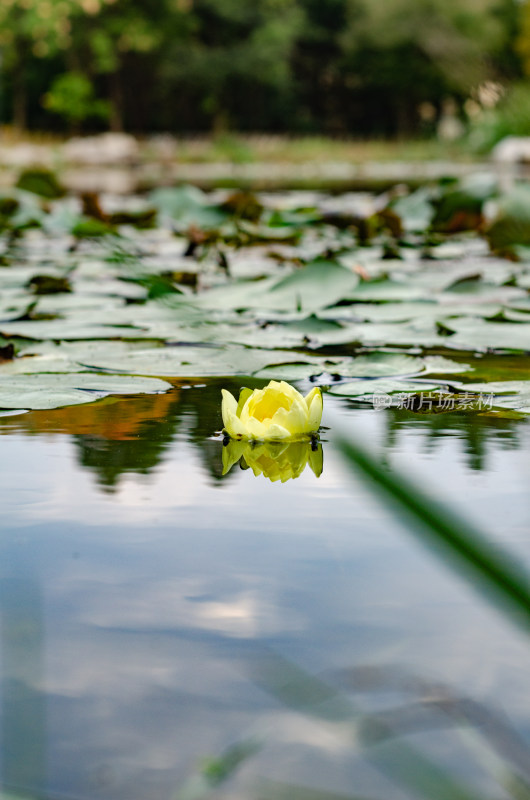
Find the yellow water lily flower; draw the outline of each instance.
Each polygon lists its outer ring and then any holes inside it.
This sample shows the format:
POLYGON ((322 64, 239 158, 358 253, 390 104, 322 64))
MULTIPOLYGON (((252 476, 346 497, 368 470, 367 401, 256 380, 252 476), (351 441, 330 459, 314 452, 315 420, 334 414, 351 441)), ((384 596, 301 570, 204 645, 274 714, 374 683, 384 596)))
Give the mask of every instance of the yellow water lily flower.
POLYGON ((245 440, 239 440, 229 439, 222 452, 223 476, 240 460, 242 469, 250 468, 256 477, 262 475, 273 482, 279 481, 283 483, 291 479, 298 478, 308 465, 318 478, 322 472, 323 466, 323 452, 321 442, 297 441, 269 442, 256 443, 245 440))
POLYGON ((263 389, 252 390, 247 388, 241 389, 239 403, 228 390, 222 389, 222 413, 225 432, 232 438, 261 441, 282 441, 288 439, 305 438, 317 432, 321 422, 323 406, 321 390, 317 386, 304 397, 293 387, 284 381, 278 382, 273 380, 263 389))

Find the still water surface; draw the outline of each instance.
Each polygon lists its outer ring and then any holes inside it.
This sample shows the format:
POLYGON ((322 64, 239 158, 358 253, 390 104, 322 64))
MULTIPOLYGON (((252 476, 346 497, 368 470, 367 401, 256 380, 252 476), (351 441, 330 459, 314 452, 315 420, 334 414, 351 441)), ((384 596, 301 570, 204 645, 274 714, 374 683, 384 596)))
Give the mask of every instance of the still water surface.
MULTIPOLYGON (((280 484, 236 466, 223 477, 218 383, 177 389, 165 395, 105 401, 84 407, 0 418, 1 596, 1 774, 4 790, 33 797, 150 800, 192 796, 203 765, 236 744, 256 736, 260 746, 212 796, 225 798, 295 796, 259 782, 263 779, 383 800, 412 796, 359 747, 348 726, 348 702, 365 713, 417 707, 436 695, 458 704, 471 697, 524 746, 530 747, 530 642, 435 555, 425 549, 365 483, 345 469, 330 440, 323 443, 324 469, 318 480, 308 465, 299 478, 280 484), (323 712, 319 697, 301 700, 292 677, 311 694, 314 677, 336 690, 339 712, 323 712)), ((362 409, 327 396, 323 424, 329 426, 332 412, 371 443, 375 452, 479 523, 493 537, 530 566, 530 423, 452 413, 429 417, 402 411, 362 409)), ((477 787, 478 796, 503 796, 490 775, 491 755, 447 721, 427 713, 405 739, 449 771, 477 787)))

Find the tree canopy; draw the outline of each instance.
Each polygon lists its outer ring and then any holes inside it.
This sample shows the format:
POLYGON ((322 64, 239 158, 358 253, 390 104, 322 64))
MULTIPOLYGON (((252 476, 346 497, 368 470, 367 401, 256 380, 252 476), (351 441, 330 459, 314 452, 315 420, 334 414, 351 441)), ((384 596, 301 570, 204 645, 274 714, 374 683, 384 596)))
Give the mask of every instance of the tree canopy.
POLYGON ((513 0, 256 0, 252 4, 239 0, 4 0, 0 6, 0 46, 2 54, 2 119, 18 126, 65 130, 82 126, 87 130, 108 126, 140 132, 166 130, 177 132, 234 129, 245 131, 319 132, 343 135, 414 133, 421 127, 420 104, 429 102, 438 114, 448 96, 463 104, 487 79, 508 82, 529 72, 530 3, 513 0))

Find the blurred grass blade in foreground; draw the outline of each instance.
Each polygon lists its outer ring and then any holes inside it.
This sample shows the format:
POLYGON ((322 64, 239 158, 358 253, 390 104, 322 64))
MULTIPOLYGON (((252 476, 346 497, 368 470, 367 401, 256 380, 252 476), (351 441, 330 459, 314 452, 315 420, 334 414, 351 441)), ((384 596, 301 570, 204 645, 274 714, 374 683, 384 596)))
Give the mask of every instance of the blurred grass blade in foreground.
POLYGON ((487 537, 453 509, 435 499, 411 480, 392 472, 375 458, 367 449, 334 424, 334 442, 349 464, 368 481, 373 490, 379 493, 388 506, 396 509, 400 516, 409 523, 409 528, 423 543, 435 548, 438 553, 456 569, 464 574, 470 584, 482 591, 490 601, 494 601, 526 630, 530 633, 530 577, 527 571, 515 562, 514 558, 497 544, 493 544, 487 537))

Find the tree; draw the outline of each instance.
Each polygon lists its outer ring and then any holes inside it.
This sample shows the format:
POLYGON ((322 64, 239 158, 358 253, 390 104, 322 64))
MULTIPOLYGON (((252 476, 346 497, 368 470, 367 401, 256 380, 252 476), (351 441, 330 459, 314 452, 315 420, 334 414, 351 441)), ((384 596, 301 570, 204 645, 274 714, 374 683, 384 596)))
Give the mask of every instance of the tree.
POLYGON ((235 125, 240 128, 253 128, 266 127, 279 108, 285 109, 285 100, 293 89, 290 60, 297 35, 302 26, 303 14, 296 0, 256 0, 253 4, 232 0, 196 0, 188 18, 188 36, 175 44, 169 42, 166 50, 163 75, 174 96, 178 111, 186 117, 185 106, 198 107, 205 124, 209 122, 216 131, 235 125))
POLYGON ((439 104, 445 95, 451 94, 463 100, 476 87, 496 71, 495 61, 505 45, 507 35, 506 26, 498 13, 499 0, 389 0, 377 3, 365 0, 349 0, 348 24, 342 39, 346 67, 355 77, 359 90, 376 98, 394 118, 393 125, 407 133, 417 123, 416 107, 423 100, 435 101, 439 104))

